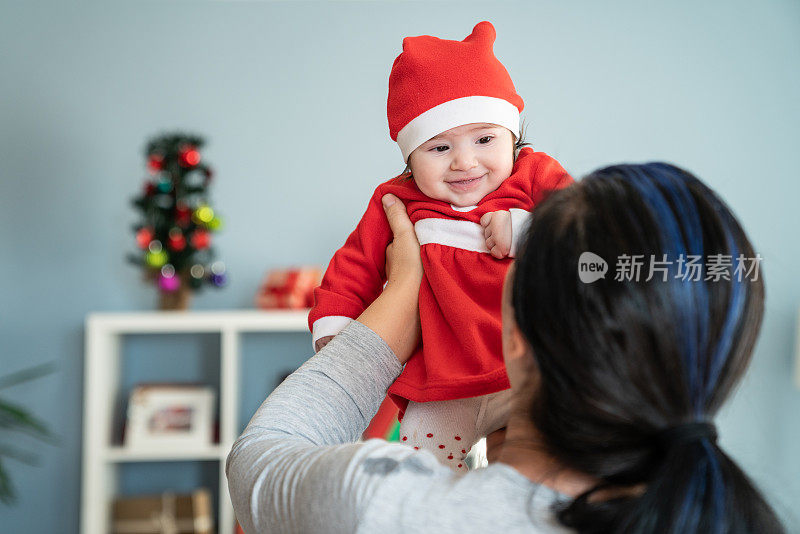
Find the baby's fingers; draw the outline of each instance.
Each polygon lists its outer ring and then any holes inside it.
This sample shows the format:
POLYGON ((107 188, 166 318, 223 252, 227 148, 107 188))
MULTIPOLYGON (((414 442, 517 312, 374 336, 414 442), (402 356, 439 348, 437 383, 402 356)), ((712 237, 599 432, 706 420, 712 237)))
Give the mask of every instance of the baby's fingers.
POLYGON ((496 245, 490 248, 490 252, 492 256, 498 259, 502 259, 506 257, 506 254, 504 254, 499 245, 496 245))
POLYGON ((481 217, 480 222, 481 226, 485 228, 490 224, 492 216, 492 212, 487 212, 481 217))

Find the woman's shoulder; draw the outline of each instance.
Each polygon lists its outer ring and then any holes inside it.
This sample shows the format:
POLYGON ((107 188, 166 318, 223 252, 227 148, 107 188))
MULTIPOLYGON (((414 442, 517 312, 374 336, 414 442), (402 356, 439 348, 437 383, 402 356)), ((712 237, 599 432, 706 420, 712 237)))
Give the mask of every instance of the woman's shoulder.
POLYGON ((546 487, 530 481, 508 465, 498 464, 461 474, 439 463, 430 452, 410 450, 404 446, 379 440, 371 440, 372 444, 360 463, 365 471, 381 478, 366 506, 359 530, 366 532, 483 532, 499 530, 506 532, 564 533, 569 531, 558 525, 552 508, 565 497, 546 487))

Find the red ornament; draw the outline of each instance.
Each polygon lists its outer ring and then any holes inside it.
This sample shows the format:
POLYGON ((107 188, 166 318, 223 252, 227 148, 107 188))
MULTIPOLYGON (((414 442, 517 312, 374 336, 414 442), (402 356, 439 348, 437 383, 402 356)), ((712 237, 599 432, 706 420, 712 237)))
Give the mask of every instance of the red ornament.
POLYGON ((153 174, 154 174, 163 169, 163 156, 159 154, 151 154, 148 159, 148 167, 153 174))
POLYGON ((150 180, 146 181, 143 188, 145 198, 153 195, 155 191, 155 186, 150 180))
POLYGON ((142 249, 147 249, 149 245, 153 238, 153 232, 149 228, 145 227, 137 231, 136 235, 136 239, 138 246, 142 249))
POLYGON ((172 250, 176 251, 180 251, 184 249, 186 245, 186 240, 180 229, 174 228, 170 230, 168 238, 168 245, 172 250))
POLYGON ((195 231, 191 238, 192 246, 196 249, 201 250, 209 247, 210 243, 210 236, 208 232, 204 230, 200 229, 195 231))
POLYGON ((179 226, 186 227, 190 224, 191 220, 192 211, 189 206, 182 202, 179 202, 176 208, 176 222, 179 226))
POLYGON ((179 156, 179 162, 182 166, 187 167, 192 167, 196 165, 200 162, 200 154, 193 145, 187 145, 180 151, 179 156))

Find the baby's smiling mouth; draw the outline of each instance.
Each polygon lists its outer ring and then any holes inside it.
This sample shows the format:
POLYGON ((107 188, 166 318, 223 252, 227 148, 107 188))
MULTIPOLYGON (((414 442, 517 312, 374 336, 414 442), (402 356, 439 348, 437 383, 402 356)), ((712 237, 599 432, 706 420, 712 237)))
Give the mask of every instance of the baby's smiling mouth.
POLYGON ((473 177, 468 177, 463 179, 457 180, 447 181, 446 183, 452 188, 461 191, 468 191, 476 187, 480 180, 486 176, 485 174, 479 176, 473 177))
POLYGON ((446 183, 453 184, 468 184, 473 182, 482 178, 486 174, 478 176, 465 178, 464 179, 447 181, 446 183))

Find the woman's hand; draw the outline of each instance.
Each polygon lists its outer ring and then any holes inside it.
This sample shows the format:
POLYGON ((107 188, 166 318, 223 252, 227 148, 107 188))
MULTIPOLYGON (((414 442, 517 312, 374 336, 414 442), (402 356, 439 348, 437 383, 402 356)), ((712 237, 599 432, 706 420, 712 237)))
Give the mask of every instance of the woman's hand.
POLYGON ((423 272, 420 253, 420 247, 412 224, 402 202, 393 195, 387 194, 382 199, 387 218, 393 234, 393 240, 387 248, 386 264, 387 284, 383 291, 375 301, 356 319, 377 333, 391 348, 401 363, 405 363, 419 343, 420 335, 420 326, 418 304, 419 290, 423 272))
POLYGON ((408 283, 416 285, 418 289, 422 279, 423 270, 420 253, 420 246, 415 233, 413 225, 408 217, 406 210, 402 202, 393 195, 387 193, 382 200, 393 235, 393 240, 386 248, 386 262, 387 284, 401 284, 408 283))

